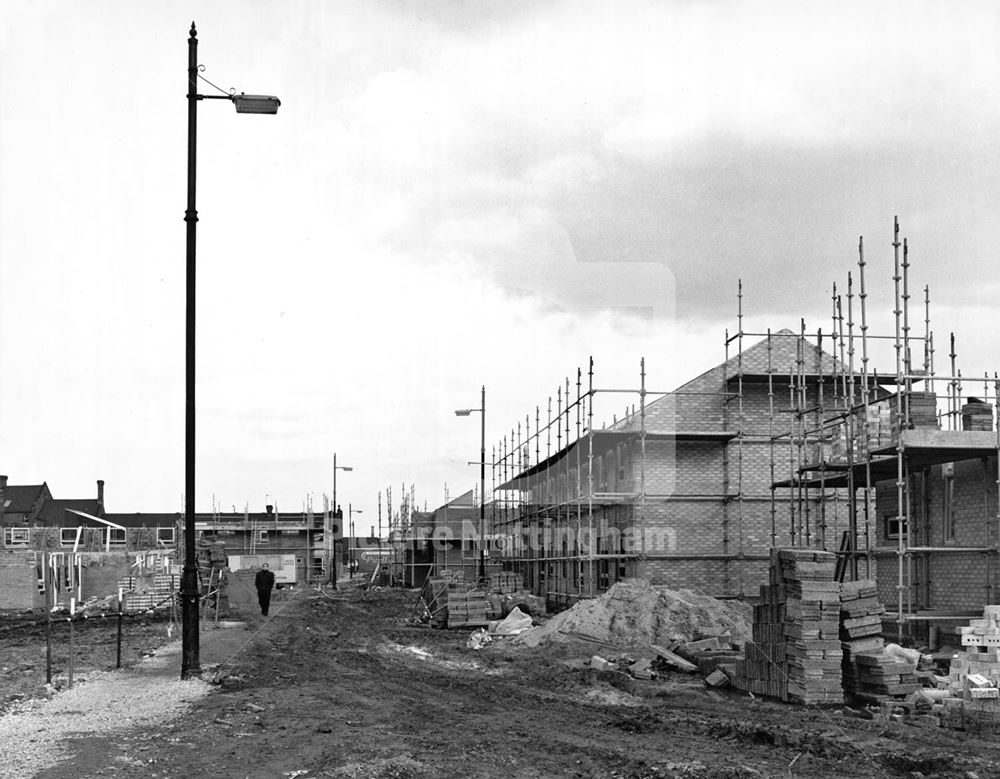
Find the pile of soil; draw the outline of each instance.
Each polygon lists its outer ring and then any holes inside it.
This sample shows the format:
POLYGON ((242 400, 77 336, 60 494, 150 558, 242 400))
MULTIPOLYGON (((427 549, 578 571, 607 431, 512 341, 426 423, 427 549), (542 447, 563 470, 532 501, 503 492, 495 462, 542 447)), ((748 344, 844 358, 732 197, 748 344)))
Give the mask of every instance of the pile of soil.
POLYGON ((645 646, 651 644, 670 645, 680 641, 686 642, 702 636, 729 633, 734 643, 742 643, 750 637, 752 607, 744 602, 719 600, 698 592, 651 586, 643 580, 627 579, 614 584, 608 591, 596 599, 581 601, 539 627, 521 634, 515 642, 529 646, 580 639, 594 640, 624 647, 645 646))

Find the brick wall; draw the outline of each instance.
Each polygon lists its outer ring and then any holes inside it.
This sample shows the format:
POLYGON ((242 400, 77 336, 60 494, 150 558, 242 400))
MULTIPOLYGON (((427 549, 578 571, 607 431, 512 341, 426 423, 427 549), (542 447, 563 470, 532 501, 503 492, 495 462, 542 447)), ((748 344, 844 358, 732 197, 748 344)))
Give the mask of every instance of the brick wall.
MULTIPOLYGON (((950 479, 946 467, 936 465, 911 475, 909 495, 909 546, 926 546, 942 548, 979 547, 995 544, 997 539, 996 459, 989 458, 985 471, 981 460, 960 461, 953 464, 950 479), (951 533, 947 533, 946 510, 949 499, 952 506, 951 533)), ((986 553, 935 551, 912 555, 909 582, 910 603, 915 607, 939 610, 976 610, 1000 597, 1000 564, 995 555, 988 566, 986 553)), ((878 545, 886 552, 879 557, 879 594, 887 603, 895 603, 898 583, 898 562, 892 550, 898 546, 898 539, 890 536, 890 519, 897 515, 898 495, 895 481, 884 481, 877 484, 876 493, 878 545)))
MULTIPOLYGON (((787 479, 800 460, 812 461, 817 451, 818 435, 807 453, 785 442, 771 443, 771 436, 789 432, 789 383, 776 375, 772 383, 743 382, 741 400, 733 398, 738 384, 726 380, 726 366, 716 367, 682 386, 677 394, 665 396, 645 409, 646 432, 743 432, 729 441, 646 439, 645 462, 640 470, 640 445, 633 439, 589 460, 584 452, 578 467, 574 453, 535 479, 534 499, 555 502, 586 493, 591 483, 595 492, 645 492, 641 524, 646 528, 646 575, 653 583, 674 587, 692 586, 714 595, 752 593, 767 580, 767 560, 745 559, 766 556, 773 543, 837 549, 849 522, 847 493, 828 489, 826 500, 821 502, 816 488, 801 494, 785 488, 771 491, 773 481, 787 479), (793 506, 802 508, 793 519, 793 506)), ((564 593, 587 588, 592 580, 602 589, 623 573, 637 573, 639 562, 631 558, 605 563, 606 574, 574 573, 573 565, 555 561, 523 564, 526 581, 539 582, 532 573, 544 571, 546 591, 564 593)), ((594 507, 594 524, 606 517, 617 529, 639 531, 639 506, 594 507)), ((814 382, 807 391, 806 404, 832 403, 833 383, 828 376, 821 391, 814 382)), ((637 414, 616 424, 616 429, 638 431, 640 422, 637 414)), ((864 549, 864 526, 861 522, 856 547, 864 549)), ((818 424, 818 412, 805 422, 807 428, 818 424)), ((547 553, 562 555, 562 548, 547 553)))
POLYGON ((29 553, 16 553, 11 552, 0 555, 0 610, 24 610, 44 607, 44 599, 38 592, 38 573, 34 557, 29 553))

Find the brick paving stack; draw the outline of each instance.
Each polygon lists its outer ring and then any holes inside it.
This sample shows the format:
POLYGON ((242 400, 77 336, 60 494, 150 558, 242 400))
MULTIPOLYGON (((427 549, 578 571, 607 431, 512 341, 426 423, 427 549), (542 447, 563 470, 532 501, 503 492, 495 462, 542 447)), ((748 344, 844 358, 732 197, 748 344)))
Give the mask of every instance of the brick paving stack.
POLYGON ((853 660, 857 671, 860 690, 855 693, 855 697, 870 703, 878 703, 895 698, 902 698, 920 689, 921 685, 916 674, 916 665, 893 655, 881 653, 858 654, 853 660))
POLYGON ((457 599, 458 595, 469 589, 470 585, 466 584, 462 576, 452 576, 427 577, 421 595, 421 602, 428 618, 429 623, 432 628, 447 628, 449 621, 449 607, 453 598, 457 599))
POLYGON ((864 436, 859 436, 859 445, 861 457, 865 455, 865 448, 866 442, 871 450, 876 450, 891 444, 893 435, 892 430, 893 411, 887 402, 872 404, 868 408, 865 423, 867 430, 867 442, 864 436))
POLYGON ((754 607, 753 641, 747 647, 745 659, 736 664, 734 687, 789 702, 808 704, 843 703, 840 630, 840 584, 834 581, 835 554, 809 549, 776 549, 771 551, 770 584, 762 586, 760 603, 754 607))
POLYGON ((518 592, 523 589, 523 582, 521 574, 510 572, 502 572, 489 575, 489 591, 506 595, 518 592))
POLYGON ((860 655, 880 654, 884 647, 881 616, 885 610, 878 599, 876 583, 873 579, 843 583, 841 593, 840 622, 840 637, 843 656, 842 669, 844 690, 849 696, 860 697, 868 691, 859 676, 860 670, 856 661, 860 655))
POLYGON ((927 391, 912 391, 902 400, 909 405, 909 422, 912 427, 934 427, 938 426, 936 393, 927 391))
POLYGON ((993 430, 993 406, 976 398, 969 397, 968 403, 964 404, 961 408, 962 430, 968 430, 989 431, 993 430))
POLYGON ((447 622, 449 628, 486 625, 488 621, 487 614, 487 599, 486 592, 482 590, 471 590, 465 591, 451 590, 448 595, 447 622))

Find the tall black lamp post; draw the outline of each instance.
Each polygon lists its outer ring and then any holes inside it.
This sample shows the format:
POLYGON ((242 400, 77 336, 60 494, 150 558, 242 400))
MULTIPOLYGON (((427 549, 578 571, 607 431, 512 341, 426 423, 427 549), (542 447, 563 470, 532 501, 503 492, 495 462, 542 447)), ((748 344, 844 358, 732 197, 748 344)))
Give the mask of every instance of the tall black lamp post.
POLYGON ((468 416, 475 412, 481 413, 481 454, 479 463, 481 480, 480 491, 480 524, 479 533, 480 537, 479 576, 482 581, 486 580, 485 547, 486 542, 485 523, 485 410, 485 387, 483 385, 481 395, 481 406, 478 408, 454 410, 457 416, 468 416))
POLYGON ((196 207, 196 175, 197 103, 204 99, 227 99, 234 103, 237 113, 276 114, 280 102, 277 97, 254 95, 199 95, 197 89, 198 72, 197 45, 197 31, 192 21, 188 43, 188 137, 186 229, 186 301, 185 492, 184 521, 185 555, 181 584, 182 614, 182 658, 181 679, 190 679, 200 674, 199 642, 199 581, 195 541, 195 360, 196 286, 196 227, 198 219, 196 207))

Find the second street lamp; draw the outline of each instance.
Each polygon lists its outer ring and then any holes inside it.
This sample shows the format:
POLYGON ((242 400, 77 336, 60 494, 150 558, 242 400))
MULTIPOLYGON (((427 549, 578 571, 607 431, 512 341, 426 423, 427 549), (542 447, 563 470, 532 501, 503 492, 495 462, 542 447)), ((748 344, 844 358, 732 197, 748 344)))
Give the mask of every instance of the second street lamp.
POLYGON ((479 544, 480 548, 479 563, 479 577, 484 583, 486 579, 485 548, 486 539, 485 526, 485 403, 485 385, 481 392, 481 406, 477 409, 459 409, 455 411, 456 416, 468 416, 475 412, 479 412, 481 416, 481 452, 479 461, 481 482, 480 489, 480 511, 479 544))
POLYGON ((187 167, 187 206, 184 218, 186 225, 186 340, 185 415, 185 479, 184 524, 185 556, 181 582, 182 620, 182 656, 181 679, 195 678, 200 672, 199 641, 199 594, 200 586, 196 556, 195 533, 195 397, 196 251, 196 229, 198 218, 196 207, 197 102, 204 99, 230 99, 235 105, 238 113, 275 114, 280 103, 277 97, 233 94, 221 96, 200 95, 197 90, 199 71, 197 52, 198 41, 196 27, 192 21, 188 42, 188 144, 187 167))
POLYGON ((336 564, 337 548, 335 526, 338 528, 338 532, 343 536, 342 515, 337 504, 337 471, 341 470, 346 472, 354 470, 352 466, 337 466, 337 452, 333 456, 333 481, 332 488, 333 492, 332 499, 333 503, 330 514, 331 518, 330 527, 330 553, 329 557, 331 570, 331 584, 333 589, 337 589, 337 568, 336 564), (336 524, 339 518, 339 525, 336 524))
POLYGON ((349 555, 350 578, 353 579, 356 559, 356 545, 355 528, 353 518, 354 513, 362 514, 364 509, 353 509, 352 504, 349 503, 349 523, 350 545, 348 549, 349 555))

